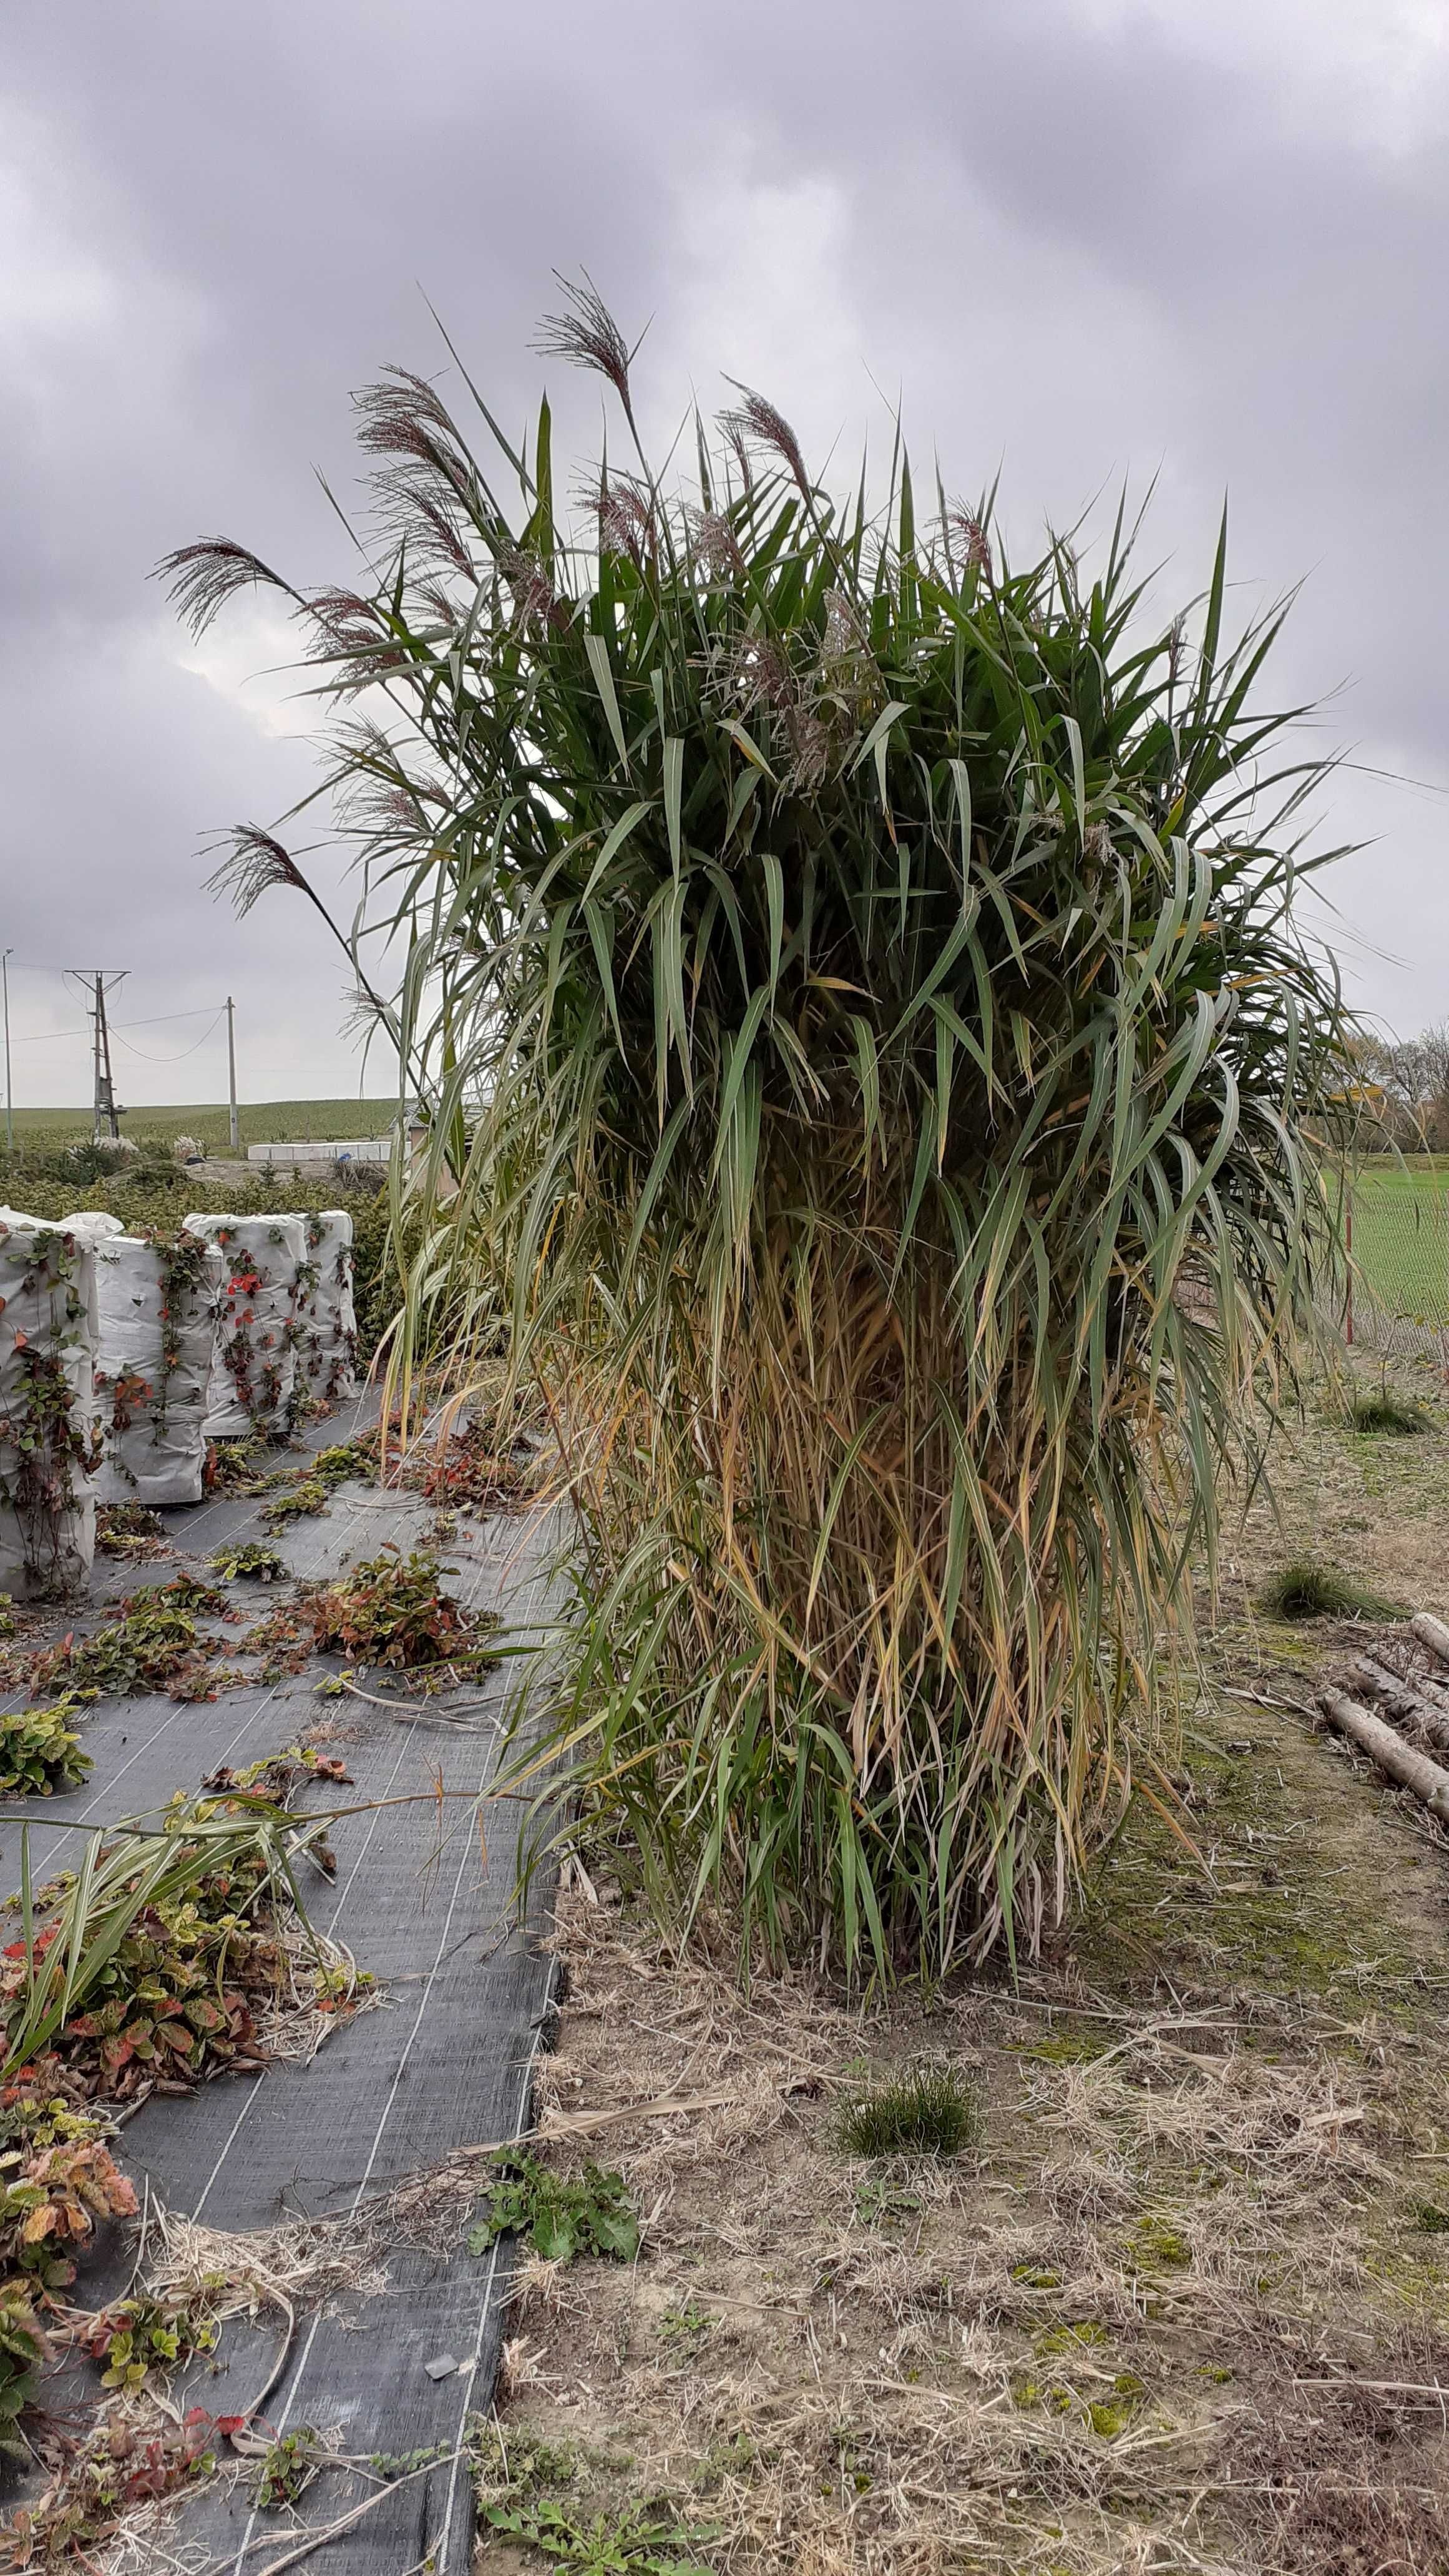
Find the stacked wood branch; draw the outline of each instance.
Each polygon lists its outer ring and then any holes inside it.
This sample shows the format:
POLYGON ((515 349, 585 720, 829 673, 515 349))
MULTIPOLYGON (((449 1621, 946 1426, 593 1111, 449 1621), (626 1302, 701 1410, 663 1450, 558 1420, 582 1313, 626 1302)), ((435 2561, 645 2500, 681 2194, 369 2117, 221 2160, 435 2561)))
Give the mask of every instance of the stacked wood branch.
POLYGON ((1361 1749, 1397 1784, 1407 1788, 1449 1827, 1449 1770, 1424 1747, 1449 1752, 1449 1626, 1422 1612, 1405 1629, 1394 1632, 1355 1659, 1356 1693, 1330 1688, 1319 1693, 1319 1705, 1330 1724, 1361 1749))

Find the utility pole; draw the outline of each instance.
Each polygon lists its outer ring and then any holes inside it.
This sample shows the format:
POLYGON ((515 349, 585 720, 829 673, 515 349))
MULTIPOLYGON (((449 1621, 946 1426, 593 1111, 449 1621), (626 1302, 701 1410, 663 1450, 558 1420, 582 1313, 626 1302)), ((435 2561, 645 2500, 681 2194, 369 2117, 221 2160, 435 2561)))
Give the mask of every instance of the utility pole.
POLYGON ((3 992, 5 1079, 6 1152, 13 1155, 14 1145, 10 1031, 8 1000, 8 957, 14 951, 7 947, 0 956, 0 988, 3 992))
POLYGON ((229 1095, 229 1135, 231 1156, 239 1158, 240 1146, 236 1067, 234 1009, 234 999, 228 995, 226 1005, 228 1028, 229 1095))
MULTIPOLYGON (((94 1024, 93 1056, 94 1060, 93 1142, 101 1143, 103 1128, 112 1141, 119 1141, 121 1106, 115 1102, 108 1026, 106 1015, 106 978, 102 970, 85 970, 86 979, 92 983, 95 997, 91 1013, 94 1024)), ((123 979, 120 973, 109 978, 114 984, 123 979)))

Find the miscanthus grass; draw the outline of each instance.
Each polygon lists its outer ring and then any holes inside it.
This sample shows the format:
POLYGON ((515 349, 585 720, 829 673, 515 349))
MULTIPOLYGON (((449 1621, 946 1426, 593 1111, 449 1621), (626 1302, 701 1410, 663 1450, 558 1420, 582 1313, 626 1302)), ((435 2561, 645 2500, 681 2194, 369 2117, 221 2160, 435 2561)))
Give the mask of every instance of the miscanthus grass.
MULTIPOLYGON (((771 402, 746 388, 657 472, 635 435, 634 353, 587 284, 547 326, 546 347, 609 381, 625 446, 592 475, 582 534, 556 503, 548 405, 516 449, 464 377, 479 450, 431 383, 397 370, 359 398, 359 437, 373 467, 364 587, 307 594, 229 541, 181 548, 165 569, 197 625, 252 583, 286 592, 340 716, 334 772, 361 841, 363 926, 389 931, 402 967, 381 1013, 430 1104, 428 1190, 449 1170, 459 1190, 412 1264, 393 1372, 405 1404, 416 1337, 446 1318, 460 1367, 506 1316, 513 1372, 547 1397, 578 1521, 571 1659, 547 1752, 549 1816, 563 1775, 582 1819, 631 1836, 660 1911, 686 1924, 711 1890, 730 1897, 751 1945, 884 1973, 1036 1940, 1127 1794, 1130 1741, 1150 1739, 1164 1642, 1186 1612, 1189 1564, 1211 1562, 1222 1478, 1290 1347, 1322 1219, 1305 1125, 1334 1118, 1346 1067, 1335 983, 1292 925, 1302 804, 1322 773, 1259 695, 1277 614, 1228 637, 1224 545, 1200 599, 1155 620, 1121 514, 1087 567, 1066 541, 1013 565, 989 507, 921 499, 900 439, 877 492, 829 487, 771 402)), ((278 839, 244 826, 222 873, 240 898, 306 881, 278 839)))

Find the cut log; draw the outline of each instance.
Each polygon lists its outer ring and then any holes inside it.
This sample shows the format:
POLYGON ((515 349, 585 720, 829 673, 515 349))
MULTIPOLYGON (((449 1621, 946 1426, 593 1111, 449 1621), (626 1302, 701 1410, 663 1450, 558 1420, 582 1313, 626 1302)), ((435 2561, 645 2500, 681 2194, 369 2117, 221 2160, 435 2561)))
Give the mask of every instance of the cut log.
POLYGON ((1319 1694, 1319 1704, 1331 1724, 1368 1754, 1389 1777, 1415 1794, 1443 1824, 1449 1825, 1449 1770, 1406 1743, 1396 1730, 1348 1695, 1331 1689, 1319 1694))
POLYGON ((1449 1666, 1449 1626, 1429 1613, 1418 1613, 1411 1622, 1413 1633, 1431 1651, 1441 1664, 1449 1666))
POLYGON ((1379 1647, 1377 1659, 1384 1668, 1398 1676, 1407 1689, 1449 1715, 1449 1678, 1438 1678, 1440 1669, 1418 1641, 1389 1639, 1379 1647))
POLYGON ((1386 1702, 1395 1714, 1401 1712, 1429 1741, 1443 1750, 1449 1750, 1449 1709, 1428 1697, 1418 1685, 1369 1654, 1357 1658, 1355 1668, 1372 1694, 1386 1702))

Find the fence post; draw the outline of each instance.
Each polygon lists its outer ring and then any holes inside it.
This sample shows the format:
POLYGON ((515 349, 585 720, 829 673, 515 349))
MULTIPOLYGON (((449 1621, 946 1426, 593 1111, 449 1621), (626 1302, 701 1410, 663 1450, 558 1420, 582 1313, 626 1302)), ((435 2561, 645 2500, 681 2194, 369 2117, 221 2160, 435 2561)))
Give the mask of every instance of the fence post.
POLYGON ((1351 1349, 1354 1342, 1352 1247, 1353 1243, 1352 1212, 1352 1185, 1345 1179, 1345 1245, 1346 1263, 1345 1286, 1345 1334, 1346 1346, 1351 1349))

